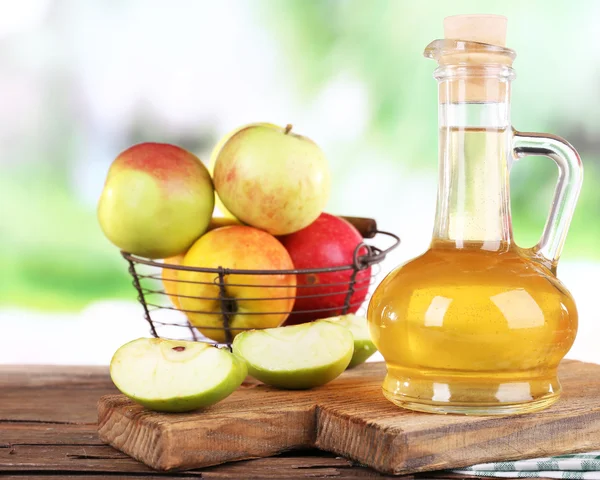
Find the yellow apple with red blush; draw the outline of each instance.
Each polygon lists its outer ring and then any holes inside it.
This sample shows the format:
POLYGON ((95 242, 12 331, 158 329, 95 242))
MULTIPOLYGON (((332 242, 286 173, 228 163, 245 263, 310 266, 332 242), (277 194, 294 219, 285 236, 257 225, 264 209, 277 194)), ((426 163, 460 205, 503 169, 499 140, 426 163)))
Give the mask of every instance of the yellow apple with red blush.
MULTIPOLYGON (((214 274, 184 270, 178 272, 178 292, 181 309, 185 310, 191 324, 207 337, 222 343, 230 339, 226 332, 222 310, 228 311, 228 325, 231 339, 245 329, 273 328, 282 325, 293 308, 296 291, 296 276, 292 274, 277 273, 261 274, 228 274, 224 276, 224 284, 222 292, 214 274)), ((294 266, 288 252, 276 238, 264 231, 248 226, 235 225, 215 229, 205 234, 194 243, 185 256, 182 265, 190 267, 196 267, 250 270, 293 270, 294 266)))
POLYGON ((148 258, 165 258, 184 253, 208 228, 214 207, 214 188, 208 170, 195 155, 177 146, 158 143, 143 143, 131 147, 120 154, 111 165, 98 206, 98 218, 103 231, 110 241, 122 250, 148 258))
MULTIPOLYGON (((212 150, 210 159, 208 165, 208 169, 212 177, 214 177, 214 168, 217 158, 218 158, 223 147, 231 138, 239 132, 247 128, 255 126, 263 126, 277 128, 277 126, 269 123, 255 123, 251 124, 248 124, 238 127, 222 137, 212 150)), ((215 218, 228 218, 235 219, 235 217, 225 206, 219 197, 218 192, 215 191, 215 218)))
POLYGON ((330 191, 330 172, 324 153, 312 140, 292 132, 292 126, 282 127, 262 123, 243 126, 226 137, 215 151, 213 178, 218 196, 228 211, 243 223, 266 231, 274 235, 283 235, 295 232, 311 224, 322 212, 328 200, 330 191))

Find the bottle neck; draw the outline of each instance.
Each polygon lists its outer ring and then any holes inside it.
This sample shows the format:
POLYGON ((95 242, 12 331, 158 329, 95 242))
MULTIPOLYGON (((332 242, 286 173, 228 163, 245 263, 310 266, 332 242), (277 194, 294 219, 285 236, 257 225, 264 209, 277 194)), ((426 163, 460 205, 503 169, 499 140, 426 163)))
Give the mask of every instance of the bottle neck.
POLYGON ((433 245, 443 245, 458 248, 477 248, 495 251, 508 249, 512 243, 509 186, 509 167, 511 155, 512 128, 510 122, 510 77, 503 75, 475 76, 458 72, 455 68, 449 75, 447 66, 438 76, 439 84, 439 181, 436 220, 433 236, 433 245))

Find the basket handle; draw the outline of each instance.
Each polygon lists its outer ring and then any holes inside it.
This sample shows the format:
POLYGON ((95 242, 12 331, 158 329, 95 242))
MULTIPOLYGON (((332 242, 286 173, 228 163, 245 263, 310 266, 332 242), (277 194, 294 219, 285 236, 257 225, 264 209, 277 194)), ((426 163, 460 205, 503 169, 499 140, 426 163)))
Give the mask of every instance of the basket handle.
POLYGON ((347 221, 355 227, 359 232, 363 238, 373 238, 378 233, 376 220, 371 218, 359 217, 342 216, 342 218, 347 221))

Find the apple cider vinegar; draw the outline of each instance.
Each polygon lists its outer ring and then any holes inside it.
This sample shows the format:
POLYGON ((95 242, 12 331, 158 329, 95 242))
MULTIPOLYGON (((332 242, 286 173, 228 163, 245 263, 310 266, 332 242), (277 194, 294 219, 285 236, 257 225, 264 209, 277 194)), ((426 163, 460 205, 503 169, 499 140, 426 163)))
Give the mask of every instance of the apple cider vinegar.
POLYGON ((577 328, 577 316, 574 302, 570 295, 547 270, 510 247, 501 253, 482 250, 479 245, 468 245, 457 253, 454 245, 438 240, 427 253, 392 273, 380 286, 371 301, 369 317, 379 319, 371 322, 371 334, 375 344, 386 360, 388 368, 384 391, 393 397, 407 395, 409 401, 428 399, 460 404, 477 395, 481 402, 496 404, 525 402, 546 397, 551 402, 560 389, 556 376, 556 368, 573 343, 577 328))
POLYGON ((436 219, 430 248, 421 256, 392 271, 377 288, 370 301, 368 316, 371 338, 387 363, 387 375, 383 384, 383 393, 392 402, 403 407, 424 412, 493 415, 527 413, 544 408, 558 399, 561 387, 557 375, 557 367, 574 342, 579 317, 572 296, 556 277, 556 267, 581 185, 582 171, 579 157, 569 144, 555 136, 517 133, 510 124, 510 81, 515 77, 511 66, 515 53, 503 47, 503 35, 494 36, 494 27, 505 26, 505 18, 490 16, 467 16, 454 19, 446 25, 449 39, 433 41, 424 53, 440 63, 435 75, 439 83, 439 181, 436 219), (509 170, 513 161, 527 155, 546 155, 558 164, 560 175, 552 208, 540 242, 534 248, 522 249, 514 243, 510 215, 509 170), (459 40, 463 27, 470 29, 485 24, 476 35, 469 30, 466 40, 459 40))
POLYGON ((548 268, 528 255, 513 243, 508 221, 508 169, 506 163, 497 161, 498 157, 504 157, 510 144, 510 130, 503 128, 441 128, 440 137, 445 147, 440 160, 445 167, 440 177, 441 193, 438 209, 440 213, 431 247, 425 254, 391 273, 376 290, 369 307, 370 328, 373 341, 386 360, 389 373, 382 389, 390 399, 403 398, 401 404, 427 400, 463 404, 476 394, 479 403, 499 404, 527 402, 536 399, 552 403, 561 389, 556 379, 556 368, 573 343, 577 328, 577 314, 573 299, 548 268), (446 193, 443 186, 462 184, 446 193))

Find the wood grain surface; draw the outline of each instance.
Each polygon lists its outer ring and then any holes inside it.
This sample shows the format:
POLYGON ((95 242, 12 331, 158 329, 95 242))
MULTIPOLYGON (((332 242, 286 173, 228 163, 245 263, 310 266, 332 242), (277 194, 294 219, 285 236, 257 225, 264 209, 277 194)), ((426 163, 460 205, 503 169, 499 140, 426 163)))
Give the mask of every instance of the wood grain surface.
MULTIPOLYGON (((97 432, 97 402, 101 395, 118 393, 112 384, 106 367, 22 366, 0 366, 0 479, 57 480, 94 479, 156 480, 169 478, 186 479, 279 479, 334 478, 339 479, 388 478, 368 468, 359 466, 347 459, 316 450, 293 452, 275 457, 244 461, 184 472, 159 473, 100 441, 97 432)), ((435 473, 435 478, 465 478, 445 473, 435 473)), ((416 478, 411 475, 405 479, 416 478)))
POLYGON ((158 470, 187 469, 219 464, 225 462, 268 456, 291 450, 316 447, 340 455, 389 475, 394 475, 461 467, 481 462, 527 458, 596 449, 600 449, 600 366, 565 360, 559 372, 565 393, 556 405, 540 413, 509 417, 471 417, 415 413, 396 407, 382 397, 380 386, 385 370, 383 363, 366 364, 349 371, 327 386, 307 391, 287 391, 274 389, 261 384, 248 383, 222 402, 205 410, 187 414, 163 414, 149 411, 120 395, 104 396, 99 403, 99 431, 101 439, 158 470))

